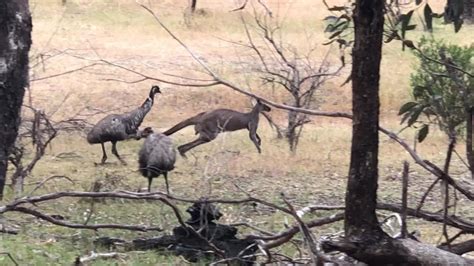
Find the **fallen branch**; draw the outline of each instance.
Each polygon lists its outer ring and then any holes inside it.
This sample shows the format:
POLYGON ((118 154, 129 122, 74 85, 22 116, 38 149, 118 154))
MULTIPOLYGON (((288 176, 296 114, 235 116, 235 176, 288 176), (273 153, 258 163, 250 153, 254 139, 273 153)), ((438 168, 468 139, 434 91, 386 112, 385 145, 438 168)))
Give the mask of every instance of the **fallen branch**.
MULTIPOLYGON (((406 214, 413 217, 422 219, 427 221, 434 222, 443 223, 444 219, 443 215, 434 212, 424 211, 418 211, 413 208, 406 208, 406 214)), ((457 228, 467 233, 474 233, 474 223, 453 215, 447 217, 447 225, 452 227, 457 228)), ((298 215, 303 215, 308 212, 313 212, 319 210, 344 210, 345 206, 341 205, 327 206, 317 205, 305 207, 298 211, 298 215)), ((385 210, 394 212, 399 213, 403 213, 403 207, 394 204, 382 203, 377 203, 377 210, 385 210)))
POLYGON ((13 211, 28 214, 49 222, 53 224, 58 225, 65 227, 79 229, 89 229, 93 230, 104 229, 117 229, 135 231, 140 231, 144 232, 151 231, 164 231, 158 227, 152 227, 133 225, 109 224, 96 224, 90 225, 70 223, 54 218, 51 216, 42 213, 36 210, 31 209, 23 207, 16 207, 10 211, 13 211))
POLYGON ((448 251, 452 253, 460 255, 470 252, 474 251, 474 239, 472 239, 459 243, 455 244, 445 245, 438 246, 438 248, 448 251))
POLYGON ((114 252, 106 253, 96 253, 93 251, 91 251, 90 255, 83 256, 81 257, 77 257, 74 263, 74 265, 81 265, 81 263, 90 262, 97 259, 116 259, 127 256, 126 255, 126 254, 114 252))

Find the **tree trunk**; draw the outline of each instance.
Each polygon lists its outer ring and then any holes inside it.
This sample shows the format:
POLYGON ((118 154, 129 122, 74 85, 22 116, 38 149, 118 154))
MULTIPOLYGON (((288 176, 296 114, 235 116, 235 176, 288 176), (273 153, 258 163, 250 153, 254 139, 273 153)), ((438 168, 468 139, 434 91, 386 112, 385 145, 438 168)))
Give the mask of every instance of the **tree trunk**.
POLYGON ((463 17, 466 22, 472 24, 474 23, 474 0, 464 0, 464 12, 463 17))
POLYGON ((474 108, 473 108, 466 110, 466 157, 468 161, 469 169, 470 167, 471 176, 474 180, 474 162, 473 141, 473 126, 474 122, 473 119, 474 108))
POLYGON ((196 9, 197 1, 198 0, 190 0, 190 9, 191 13, 194 13, 196 9))
POLYGON ((28 0, 2 0, 0 3, 0 198, 3 198, 3 192, 5 184, 7 167, 10 150, 16 139, 20 120, 20 111, 23 99, 25 87, 28 87, 28 54, 31 44, 31 33, 32 27, 31 16, 29 10, 28 0))
POLYGON ((352 73, 353 117, 353 125, 351 155, 351 159, 348 184, 346 194, 345 231, 346 236, 351 242, 360 240, 377 242, 384 234, 380 228, 376 215, 376 208, 378 173, 378 138, 379 116, 379 75, 381 56, 384 17, 383 13, 384 1, 380 0, 369 1, 357 0, 354 13, 355 41, 352 53, 353 60, 352 73))

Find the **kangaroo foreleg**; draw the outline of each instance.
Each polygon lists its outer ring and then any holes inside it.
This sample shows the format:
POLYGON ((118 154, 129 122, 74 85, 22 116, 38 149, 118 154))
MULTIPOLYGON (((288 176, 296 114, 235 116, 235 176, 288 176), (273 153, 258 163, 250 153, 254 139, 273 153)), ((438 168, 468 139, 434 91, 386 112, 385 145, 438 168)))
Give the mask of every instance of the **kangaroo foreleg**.
POLYGON ((255 132, 250 131, 249 136, 252 141, 255 145, 259 153, 261 153, 261 149, 260 146, 261 140, 257 133, 255 132))

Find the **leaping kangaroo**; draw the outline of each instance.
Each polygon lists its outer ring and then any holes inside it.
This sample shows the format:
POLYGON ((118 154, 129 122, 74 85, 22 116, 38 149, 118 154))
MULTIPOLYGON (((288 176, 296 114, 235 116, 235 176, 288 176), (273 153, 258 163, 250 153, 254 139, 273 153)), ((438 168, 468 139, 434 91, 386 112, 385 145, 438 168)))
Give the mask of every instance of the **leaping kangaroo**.
POLYGON ((248 129, 250 138, 255 145, 259 153, 261 153, 261 140, 256 131, 257 131, 259 120, 259 114, 264 111, 268 113, 272 109, 257 99, 257 103, 250 112, 244 113, 228 109, 219 109, 200 113, 179 123, 163 133, 166 135, 170 135, 188 126, 193 125, 195 126, 195 135, 199 134, 198 139, 180 146, 177 148, 181 156, 186 157, 185 153, 196 146, 209 142, 215 139, 220 132, 233 131, 244 129, 248 129))

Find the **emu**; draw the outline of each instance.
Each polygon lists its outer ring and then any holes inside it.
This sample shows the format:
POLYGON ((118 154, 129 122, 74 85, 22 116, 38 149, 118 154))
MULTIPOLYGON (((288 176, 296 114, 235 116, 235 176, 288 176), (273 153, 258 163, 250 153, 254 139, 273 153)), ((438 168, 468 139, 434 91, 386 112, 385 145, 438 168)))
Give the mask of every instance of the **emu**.
POLYGON ((173 146, 172 139, 164 134, 154 132, 149 126, 139 133, 141 138, 145 137, 146 138, 140 151, 139 152, 139 169, 142 175, 148 179, 148 192, 150 192, 153 178, 163 175, 165 180, 167 193, 169 194, 168 172, 174 169, 174 165, 176 161, 176 152, 173 146))
POLYGON ((107 156, 104 145, 105 142, 112 142, 112 152, 119 160, 122 164, 126 165, 126 163, 120 156, 117 151, 116 144, 117 142, 131 138, 136 138, 138 129, 144 118, 151 109, 154 102, 154 97, 156 93, 161 93, 160 88, 156 85, 151 88, 148 97, 142 105, 134 110, 124 114, 112 114, 105 117, 96 124, 87 135, 87 141, 91 144, 101 144, 103 155, 101 162, 102 165, 106 162, 107 156))
POLYGON ((259 120, 259 114, 264 111, 267 112, 271 111, 271 108, 258 100, 256 104, 250 112, 244 113, 228 109, 219 109, 207 112, 203 112, 193 117, 187 119, 179 123, 163 133, 165 135, 170 135, 188 126, 193 125, 195 126, 195 135, 199 134, 199 137, 193 141, 180 146, 178 148, 180 155, 186 158, 185 153, 191 149, 202 144, 209 142, 215 139, 220 132, 233 131, 244 129, 248 129, 250 139, 255 145, 259 153, 261 153, 261 139, 257 133, 257 131, 259 120))

